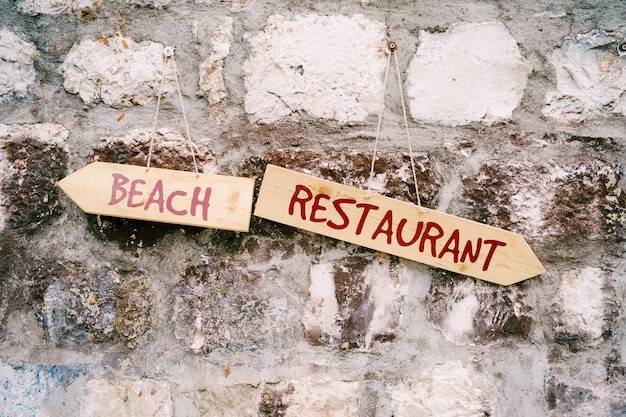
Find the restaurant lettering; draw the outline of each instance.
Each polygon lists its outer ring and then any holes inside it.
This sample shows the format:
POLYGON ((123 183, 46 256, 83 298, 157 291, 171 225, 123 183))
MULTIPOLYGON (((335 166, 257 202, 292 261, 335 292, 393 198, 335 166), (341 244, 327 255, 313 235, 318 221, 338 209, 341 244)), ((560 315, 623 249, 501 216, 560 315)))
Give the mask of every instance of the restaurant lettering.
POLYGON ((411 247, 421 253, 427 253, 434 258, 441 259, 445 257, 455 263, 475 263, 479 261, 481 253, 487 254, 482 259, 482 271, 488 271, 492 259, 498 248, 506 246, 506 242, 478 237, 473 239, 462 239, 460 230, 456 228, 448 233, 438 222, 409 219, 395 215, 393 209, 386 209, 380 221, 374 218, 374 214, 378 214, 381 208, 377 205, 366 203, 360 203, 351 198, 340 198, 332 199, 329 195, 322 193, 314 193, 307 185, 297 184, 291 197, 288 209, 289 216, 298 216, 303 220, 315 223, 325 223, 329 228, 337 230, 349 229, 357 236, 361 235, 366 224, 373 221, 377 224, 369 238, 373 241, 378 240, 386 241, 388 245, 397 244, 403 247, 411 247), (358 221, 352 223, 347 213, 349 209, 357 212, 358 221), (445 242, 442 247, 440 242, 445 242))

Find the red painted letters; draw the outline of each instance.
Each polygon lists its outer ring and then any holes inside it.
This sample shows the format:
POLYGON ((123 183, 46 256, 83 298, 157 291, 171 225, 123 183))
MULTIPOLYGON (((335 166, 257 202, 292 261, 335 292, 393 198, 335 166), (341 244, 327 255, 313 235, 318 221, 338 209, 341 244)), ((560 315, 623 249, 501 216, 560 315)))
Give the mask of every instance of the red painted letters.
POLYGON ((379 206, 366 203, 359 203, 353 198, 342 198, 332 199, 329 195, 322 193, 315 194, 310 188, 304 185, 298 184, 295 188, 290 200, 288 211, 289 215, 298 217, 302 220, 317 223, 325 223, 329 228, 337 230, 347 229, 351 227, 355 235, 361 235, 364 230, 374 230, 371 236, 371 240, 384 239, 388 245, 392 245, 395 236, 395 243, 403 247, 413 247, 421 253, 427 253, 434 258, 451 258, 454 263, 478 263, 482 252, 482 270, 487 271, 498 247, 505 247, 506 243, 498 240, 478 238, 474 240, 462 240, 460 229, 446 230, 438 223, 431 221, 415 221, 409 227, 409 219, 404 218, 394 219, 394 212, 389 208, 381 218, 370 214, 380 210, 379 206), (482 251, 484 247, 488 247, 486 255, 482 251), (352 219, 347 213, 352 213, 352 219), (341 222, 335 222, 338 217, 341 222), (358 218, 358 221, 350 221, 358 218))
POLYGON ((112 173, 113 180, 111 188, 111 197, 107 205, 116 205, 125 202, 128 208, 136 208, 143 207, 144 212, 156 208, 161 213, 168 212, 177 216, 186 216, 189 214, 194 217, 198 214, 198 208, 201 208, 202 218, 206 222, 208 218, 208 210, 210 205, 211 187, 205 187, 203 196, 201 197, 203 187, 195 187, 190 202, 189 201, 187 191, 181 190, 175 190, 165 194, 163 180, 158 180, 150 189, 145 187, 147 181, 140 179, 131 180, 122 174, 112 173), (147 199, 144 197, 147 193, 147 199))

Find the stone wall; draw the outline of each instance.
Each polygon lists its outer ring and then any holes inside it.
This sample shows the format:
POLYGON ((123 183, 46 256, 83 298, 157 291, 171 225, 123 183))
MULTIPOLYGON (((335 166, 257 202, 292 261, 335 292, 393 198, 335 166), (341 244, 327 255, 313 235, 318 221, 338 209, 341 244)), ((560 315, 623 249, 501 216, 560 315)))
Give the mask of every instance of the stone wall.
POLYGON ((626 289, 624 252, 626 77, 626 3, 619 1, 406 1, 0 0, 0 416, 165 416, 188 417, 231 416, 622 416, 626 414, 626 324, 622 303, 626 289), (376 192, 404 201, 416 201, 405 134, 402 98, 415 156, 420 197, 424 206, 523 234, 547 270, 544 274, 512 286, 498 286, 253 217, 248 234, 86 215, 54 183, 92 161, 146 165, 149 143, 154 138, 153 166, 193 171, 184 122, 187 118, 200 171, 255 178, 258 186, 268 162, 359 188, 367 183, 379 116, 383 112, 375 171, 376 192), (163 47, 175 46, 175 56, 164 64, 163 47), (398 44, 394 57, 388 55, 387 42, 398 44), (186 113, 181 112, 177 79, 186 113), (155 109, 161 97, 155 131, 155 109))

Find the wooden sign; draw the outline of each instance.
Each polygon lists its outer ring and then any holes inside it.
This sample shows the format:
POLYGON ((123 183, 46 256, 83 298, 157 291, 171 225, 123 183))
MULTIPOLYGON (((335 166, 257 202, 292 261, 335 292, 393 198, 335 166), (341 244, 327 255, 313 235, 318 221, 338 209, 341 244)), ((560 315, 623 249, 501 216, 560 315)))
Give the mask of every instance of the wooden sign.
POLYGON ((64 178, 56 184, 86 213, 151 221, 248 232, 252 207, 254 179, 154 168, 99 162, 95 162, 64 178))
POLYGON ((543 267, 521 235, 472 221, 418 206, 268 164, 261 186, 254 214, 260 217, 369 248, 502 285, 512 284, 545 272, 543 267))

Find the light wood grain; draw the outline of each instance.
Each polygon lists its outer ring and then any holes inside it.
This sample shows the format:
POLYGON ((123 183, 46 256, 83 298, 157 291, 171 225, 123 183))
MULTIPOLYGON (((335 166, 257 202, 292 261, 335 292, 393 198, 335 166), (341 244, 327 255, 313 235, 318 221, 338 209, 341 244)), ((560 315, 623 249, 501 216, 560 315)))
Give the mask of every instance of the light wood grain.
POLYGON ((58 182, 57 185, 86 213, 151 221, 248 232, 251 214, 254 185, 254 179, 154 168, 99 162, 95 162, 77 171, 58 182))
POLYGON ((376 194, 271 165, 268 165, 261 186, 254 214, 260 217, 351 243, 498 284, 509 285, 536 276, 546 271, 522 236, 518 234, 376 194))

